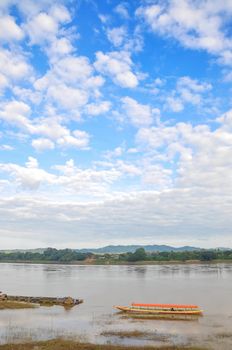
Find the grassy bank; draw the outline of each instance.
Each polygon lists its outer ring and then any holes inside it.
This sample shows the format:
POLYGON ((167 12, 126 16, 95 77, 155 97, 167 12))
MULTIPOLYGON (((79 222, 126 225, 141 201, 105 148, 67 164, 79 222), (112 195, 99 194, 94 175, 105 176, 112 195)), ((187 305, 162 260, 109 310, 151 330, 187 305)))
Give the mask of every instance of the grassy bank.
POLYGON ((0 310, 9 309, 24 309, 33 308, 37 307, 37 305, 30 303, 20 302, 16 301, 12 301, 4 300, 5 301, 0 301, 0 310))
POLYGON ((132 350, 136 349, 153 350, 205 350, 205 348, 195 347, 189 347, 171 346, 153 347, 149 346, 145 347, 126 346, 110 345, 100 345, 85 343, 81 343, 73 341, 65 340, 57 339, 59 340, 55 340, 40 342, 35 342, 20 344, 12 344, 0 345, 0 350, 132 350))

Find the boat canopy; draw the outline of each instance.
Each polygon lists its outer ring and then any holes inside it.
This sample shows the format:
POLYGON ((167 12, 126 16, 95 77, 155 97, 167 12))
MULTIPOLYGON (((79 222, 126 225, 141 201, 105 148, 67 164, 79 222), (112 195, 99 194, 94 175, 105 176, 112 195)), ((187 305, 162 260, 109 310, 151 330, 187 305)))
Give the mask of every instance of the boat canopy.
POLYGON ((152 304, 136 303, 135 303, 130 304, 134 307, 152 307, 169 308, 179 308, 198 309, 198 307, 197 305, 193 305, 177 304, 152 304))

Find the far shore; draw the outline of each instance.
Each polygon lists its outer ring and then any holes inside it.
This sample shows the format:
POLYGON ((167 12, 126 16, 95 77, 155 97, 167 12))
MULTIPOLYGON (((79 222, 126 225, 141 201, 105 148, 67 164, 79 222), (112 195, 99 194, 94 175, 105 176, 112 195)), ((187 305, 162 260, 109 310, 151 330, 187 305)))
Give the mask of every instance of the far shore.
POLYGON ((226 264, 226 263, 230 264, 232 263, 232 259, 228 259, 226 260, 212 260, 208 261, 194 260, 178 261, 180 260, 154 261, 148 261, 126 262, 120 261, 121 262, 107 261, 96 262, 92 261, 74 261, 70 262, 52 261, 39 261, 17 260, 10 260, 0 261, 0 263, 19 264, 30 264, 53 265, 75 265, 98 266, 106 266, 104 265, 113 266, 131 266, 158 265, 189 265, 194 264, 198 265, 213 264, 226 264))

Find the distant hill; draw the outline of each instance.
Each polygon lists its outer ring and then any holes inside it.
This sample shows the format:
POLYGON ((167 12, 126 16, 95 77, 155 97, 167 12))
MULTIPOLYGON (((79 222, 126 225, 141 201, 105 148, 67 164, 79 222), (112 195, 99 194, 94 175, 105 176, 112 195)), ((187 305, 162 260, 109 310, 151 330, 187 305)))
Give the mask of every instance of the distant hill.
POLYGON ((145 251, 150 252, 163 252, 168 251, 166 252, 173 251, 192 251, 201 250, 202 248, 193 247, 189 246, 178 247, 174 247, 166 245, 110 245, 105 247, 97 248, 93 248, 77 249, 76 251, 82 252, 84 253, 89 252, 101 254, 102 253, 110 253, 114 254, 121 253, 132 252, 132 253, 136 251, 136 249, 141 248, 141 247, 145 249, 145 251))
MULTIPOLYGON (((196 251, 203 250, 206 248, 194 247, 190 246, 174 247, 166 245, 109 245, 104 247, 98 248, 92 248, 74 249, 70 249, 77 252, 85 253, 92 252, 90 253, 102 254, 106 253, 117 254, 130 252, 134 253, 138 248, 144 248, 146 252, 168 252, 172 251, 176 252, 181 251, 179 252, 188 251, 196 251)), ((29 252, 34 253, 38 253, 42 254, 49 248, 39 248, 35 249, 24 249, 0 250, 0 253, 14 253, 18 252, 23 253, 29 252)), ((215 250, 217 249, 222 251, 231 250, 231 248, 220 247, 216 248, 209 248, 205 250, 215 250)))

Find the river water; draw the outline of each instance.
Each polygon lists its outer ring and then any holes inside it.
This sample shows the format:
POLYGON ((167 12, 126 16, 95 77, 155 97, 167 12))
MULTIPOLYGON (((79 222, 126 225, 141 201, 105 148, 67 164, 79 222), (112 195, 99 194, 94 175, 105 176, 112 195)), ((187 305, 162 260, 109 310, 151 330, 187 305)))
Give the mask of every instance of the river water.
POLYGON ((156 345, 177 344, 205 345, 213 349, 232 350, 232 264, 151 265, 143 266, 99 266, 65 265, 11 264, 0 264, 0 290, 6 293, 16 295, 47 296, 70 296, 84 299, 84 303, 66 311, 62 306, 46 307, 40 307, 35 309, 13 310, 0 310, 0 343, 33 339, 50 339, 56 337, 73 337, 83 341, 88 341, 101 343, 114 342, 112 343, 141 345, 152 344, 156 345), (132 302, 157 303, 177 303, 198 304, 204 311, 204 316, 193 320, 137 319, 123 316, 113 309, 113 305, 127 305, 132 302), (142 336, 133 337, 121 337, 117 334, 108 335, 113 332, 125 332, 138 331, 142 336), (141 332, 148 333, 144 337, 141 332))

